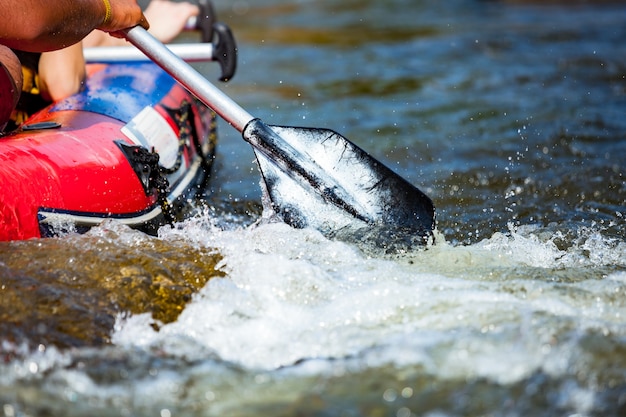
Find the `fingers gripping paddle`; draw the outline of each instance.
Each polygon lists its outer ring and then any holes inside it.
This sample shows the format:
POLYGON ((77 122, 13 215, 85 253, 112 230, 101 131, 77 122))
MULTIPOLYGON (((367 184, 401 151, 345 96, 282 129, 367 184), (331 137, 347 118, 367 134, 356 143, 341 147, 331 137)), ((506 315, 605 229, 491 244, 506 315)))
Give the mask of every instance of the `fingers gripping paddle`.
POLYGON ((351 142, 334 131, 324 129, 270 126, 252 116, 141 27, 134 27, 126 31, 127 39, 192 93, 240 132, 245 140, 253 146, 265 184, 265 190, 271 201, 273 210, 287 223, 295 227, 313 227, 330 236, 342 230, 357 230, 368 227, 399 229, 412 232, 422 244, 430 238, 434 225, 434 208, 431 200, 425 194, 351 142))

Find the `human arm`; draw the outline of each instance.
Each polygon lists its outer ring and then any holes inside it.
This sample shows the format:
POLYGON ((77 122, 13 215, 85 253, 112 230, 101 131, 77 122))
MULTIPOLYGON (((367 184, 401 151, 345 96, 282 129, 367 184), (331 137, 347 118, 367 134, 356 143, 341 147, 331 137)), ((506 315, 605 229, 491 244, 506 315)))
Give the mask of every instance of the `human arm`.
POLYGON ((111 11, 110 19, 106 22, 107 10, 106 0, 0 0, 0 8, 3 12, 3 17, 0 26, 0 44, 16 49, 35 52, 40 52, 60 49, 76 43, 82 39, 95 28, 111 33, 138 25, 148 28, 147 22, 135 0, 109 0, 111 11))
POLYGON ((82 45, 80 42, 62 50, 41 53, 38 69, 40 94, 45 99, 49 101, 56 101, 67 97, 80 91, 86 76, 85 62, 82 50, 82 45))
MULTIPOLYGON (((174 2, 166 0, 152 0, 145 10, 145 16, 151 24, 149 32, 159 40, 164 43, 169 43, 184 30, 186 24, 190 18, 199 14, 200 10, 198 6, 189 2, 174 2)), ((112 37, 100 31, 93 31, 85 38, 83 43, 84 47, 111 46, 121 46, 128 45, 127 40, 112 37)))
POLYGON ((0 132, 9 118, 19 99, 22 82, 22 75, 20 62, 17 56, 7 47, 0 45, 0 132))

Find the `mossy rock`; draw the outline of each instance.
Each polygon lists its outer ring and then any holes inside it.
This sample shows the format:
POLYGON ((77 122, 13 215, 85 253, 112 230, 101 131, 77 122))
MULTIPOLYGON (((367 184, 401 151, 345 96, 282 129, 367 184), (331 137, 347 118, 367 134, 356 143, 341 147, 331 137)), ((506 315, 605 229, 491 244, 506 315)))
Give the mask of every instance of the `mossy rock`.
POLYGON ((194 247, 185 242, 163 240, 127 230, 122 237, 112 231, 99 234, 5 243, 0 244, 0 340, 35 347, 41 344, 61 348, 105 345, 110 343, 110 335, 118 315, 150 313, 154 320, 154 327, 175 321, 190 300, 211 278, 225 276, 216 266, 222 257, 215 249, 194 247))

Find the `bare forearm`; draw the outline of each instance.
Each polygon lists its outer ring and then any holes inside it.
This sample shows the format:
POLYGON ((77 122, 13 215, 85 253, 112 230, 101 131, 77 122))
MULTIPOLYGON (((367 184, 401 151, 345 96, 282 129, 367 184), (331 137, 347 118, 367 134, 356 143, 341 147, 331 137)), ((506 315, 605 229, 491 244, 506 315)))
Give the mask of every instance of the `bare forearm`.
POLYGON ((10 0, 0 0, 0 8, 3 12, 3 22, 0 27, 0 42, 12 48, 31 51, 46 51, 66 47, 79 41, 92 30, 103 22, 105 14, 105 7, 102 0, 23 0, 18 3, 10 0))
POLYGON ((39 62, 39 83, 40 93, 43 98, 49 101, 57 101, 80 91, 81 87, 86 75, 85 63, 82 51, 82 44, 78 43, 61 50, 42 53, 39 62))
POLYGON ((0 43, 16 49, 31 51, 46 51, 58 49, 74 44, 84 38, 88 33, 97 28, 108 32, 112 32, 127 28, 138 24, 147 25, 139 7, 134 0, 110 0, 111 10, 111 15, 109 20, 105 22, 106 6, 104 0, 22 0, 18 2, 10 0, 0 0, 0 8, 3 14, 3 19, 0 25, 0 43))

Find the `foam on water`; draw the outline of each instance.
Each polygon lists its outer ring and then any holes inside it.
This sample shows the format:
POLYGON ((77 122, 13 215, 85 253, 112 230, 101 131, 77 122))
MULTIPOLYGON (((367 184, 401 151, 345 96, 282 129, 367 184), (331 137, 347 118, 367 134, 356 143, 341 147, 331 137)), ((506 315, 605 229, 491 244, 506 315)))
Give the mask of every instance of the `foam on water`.
MULTIPOLYGON (((81 415, 81 406, 150 414, 168 404, 176 404, 172 412, 198 402, 207 415, 232 414, 244 404, 279 404, 307 397, 312 379, 379 378, 397 371, 405 378, 423 378, 454 390, 458 381, 486 381, 496 387, 512 387, 520 383, 528 393, 542 385, 540 374, 549 379, 554 401, 566 408, 584 413, 595 407, 598 386, 621 386, 626 365, 623 358, 626 309, 626 251, 624 243, 603 236, 599 230, 583 230, 565 245, 559 235, 537 227, 516 227, 471 246, 452 246, 439 234, 434 246, 397 257, 370 257, 351 244, 329 240, 314 230, 297 230, 280 223, 262 224, 247 228, 225 230, 214 226, 209 216, 198 216, 173 229, 163 228, 160 239, 217 249, 223 256, 220 266, 227 276, 210 280, 175 321, 155 330, 153 318, 148 315, 118 317, 112 347, 61 352, 45 347, 1 368, 0 379, 6 397, 27 395, 29 386, 36 386, 34 402, 46 407, 45 395, 75 404, 75 415, 81 415)), ((384 389, 384 402, 391 404, 404 398, 400 388, 384 389)), ((124 228, 117 230, 122 240, 135 238, 138 233, 124 228)), ((66 411, 64 403, 55 402, 60 414, 66 411)), ((365 384, 363 395, 372 395, 365 384)))
POLYGON ((282 224, 266 224, 244 230, 222 231, 195 219, 174 230, 164 230, 163 239, 184 239, 218 249, 225 256, 221 266, 228 276, 211 280, 175 322, 154 330, 147 315, 119 319, 113 342, 119 346, 144 349, 157 347, 177 356, 200 347, 243 368, 271 371, 303 361, 358 358, 366 368, 392 362, 399 366, 419 365, 441 378, 485 378, 502 383, 512 383, 539 371, 557 375, 570 371, 582 353, 578 339, 592 333, 626 335, 622 320, 626 315, 626 285, 623 271, 604 275, 593 270, 606 265, 626 265, 626 244, 602 237, 599 232, 585 231, 571 247, 561 249, 535 227, 517 228, 468 247, 451 247, 439 235, 437 246, 396 259, 368 257, 348 244, 328 240, 313 230, 296 230, 282 224))

